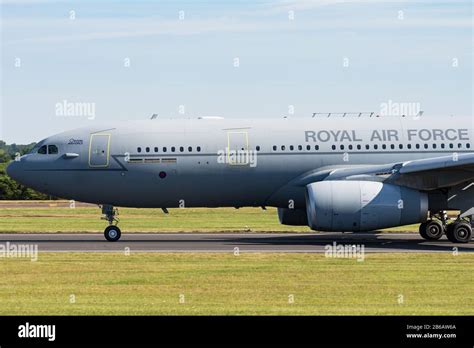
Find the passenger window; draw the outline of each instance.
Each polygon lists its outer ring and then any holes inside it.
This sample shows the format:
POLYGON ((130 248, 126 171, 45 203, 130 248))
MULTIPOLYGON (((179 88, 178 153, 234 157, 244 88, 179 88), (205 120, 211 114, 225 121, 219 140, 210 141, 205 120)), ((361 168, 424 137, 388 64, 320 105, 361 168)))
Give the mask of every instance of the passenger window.
POLYGON ((303 149, 302 145, 298 145, 298 150, 302 151, 301 150, 303 149))
POLYGON ((197 148, 197 152, 200 152, 201 151, 201 147, 199 145, 197 148))
POLYGON ((319 145, 315 145, 315 150, 319 151, 317 150, 319 150, 319 145))
POLYGON ((141 153, 142 151, 141 147, 138 147, 137 150, 138 153, 141 153))
POLYGON ((155 147, 154 150, 155 153, 159 152, 159 151, 158 147, 155 147))
POLYGON ((188 152, 192 152, 192 147, 188 147, 188 152))
POLYGON ((175 152, 175 147, 171 147, 171 152, 175 152))
POLYGON ((48 154, 58 154, 59 152, 58 147, 55 145, 49 145, 48 148, 48 154))
POLYGON ((38 154, 47 154, 47 147, 48 146, 45 145, 41 146, 38 150, 38 154))
POLYGON ((310 145, 307 145, 306 148, 308 151, 312 148, 311 147, 310 145))
POLYGON ((293 151, 294 150, 294 146, 292 145, 290 145, 290 150, 293 151))
POLYGON ((163 152, 167 152, 167 147, 163 147, 163 152))
POLYGON ((277 146, 274 145, 273 147, 273 151, 276 151, 277 150, 277 146))

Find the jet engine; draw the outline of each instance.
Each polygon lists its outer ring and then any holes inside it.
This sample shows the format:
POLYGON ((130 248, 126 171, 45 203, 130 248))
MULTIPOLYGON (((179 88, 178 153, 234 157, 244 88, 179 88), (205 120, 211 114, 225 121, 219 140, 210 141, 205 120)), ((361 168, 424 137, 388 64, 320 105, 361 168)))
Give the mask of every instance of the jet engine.
POLYGON ((426 221, 428 216, 428 198, 427 194, 416 190, 394 185, 368 181, 323 181, 307 185, 306 198, 306 204, 308 224, 313 230, 330 231, 365 231, 412 224, 426 221))
POLYGON ((299 226, 307 226, 308 222, 306 210, 300 209, 299 209, 278 208, 278 216, 280 223, 284 225, 299 226))

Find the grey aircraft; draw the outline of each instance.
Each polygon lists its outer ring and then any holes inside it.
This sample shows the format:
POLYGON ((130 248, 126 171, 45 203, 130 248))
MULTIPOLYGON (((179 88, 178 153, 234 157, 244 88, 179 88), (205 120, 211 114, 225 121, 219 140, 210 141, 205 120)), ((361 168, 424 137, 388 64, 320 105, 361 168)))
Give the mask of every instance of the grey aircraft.
POLYGON ((470 242, 474 223, 474 130, 472 117, 449 117, 431 118, 426 116, 406 117, 368 115, 362 114, 331 114, 302 118, 256 119, 223 119, 219 117, 202 117, 191 119, 157 119, 100 125, 96 124, 52 136, 38 143, 30 153, 19 157, 8 166, 7 174, 20 183, 49 195, 100 205, 108 226, 104 233, 106 240, 117 241, 122 234, 117 225, 116 207, 162 208, 166 212, 169 207, 277 207, 281 224, 306 226, 319 231, 366 231, 419 223, 421 236, 428 240, 437 240, 445 234, 450 241, 457 243, 470 242), (448 219, 446 210, 460 211, 457 219, 448 219))

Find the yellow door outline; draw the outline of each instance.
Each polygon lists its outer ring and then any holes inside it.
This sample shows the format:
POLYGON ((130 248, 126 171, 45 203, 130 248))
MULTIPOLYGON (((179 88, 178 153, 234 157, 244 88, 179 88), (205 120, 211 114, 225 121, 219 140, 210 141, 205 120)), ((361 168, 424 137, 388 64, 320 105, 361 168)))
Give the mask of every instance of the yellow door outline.
MULTIPOLYGON (((247 165, 250 163, 240 163, 232 162, 230 158, 230 151, 234 150, 238 151, 241 149, 232 149, 230 148, 231 134, 244 134, 245 136, 245 151, 248 151, 249 147, 248 132, 246 131, 234 131, 232 132, 227 132, 228 143, 227 146, 228 151, 227 152, 227 163, 230 165, 247 165)), ((247 156, 247 162, 248 160, 248 154, 247 156)))
POLYGON ((107 167, 109 166, 110 154, 110 150, 111 134, 105 133, 100 133, 96 134, 91 134, 89 146, 89 167, 94 168, 102 168, 107 167), (93 165, 91 162, 92 148, 93 138, 96 136, 104 136, 108 137, 107 142, 106 156, 106 160, 107 160, 105 165, 93 165))

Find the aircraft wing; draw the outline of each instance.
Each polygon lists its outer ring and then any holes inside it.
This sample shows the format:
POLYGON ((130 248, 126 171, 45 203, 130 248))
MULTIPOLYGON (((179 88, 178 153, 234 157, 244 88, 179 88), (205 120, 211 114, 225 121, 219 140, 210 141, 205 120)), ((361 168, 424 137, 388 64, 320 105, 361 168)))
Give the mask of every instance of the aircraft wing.
POLYGON ((434 190, 444 188, 448 188, 471 180, 474 181, 474 153, 462 154, 458 154, 454 153, 453 155, 440 157, 387 164, 385 165, 352 165, 333 167, 308 173, 299 178, 299 184, 306 185, 312 182, 327 180, 357 180, 378 181, 412 188, 420 190, 434 190))

